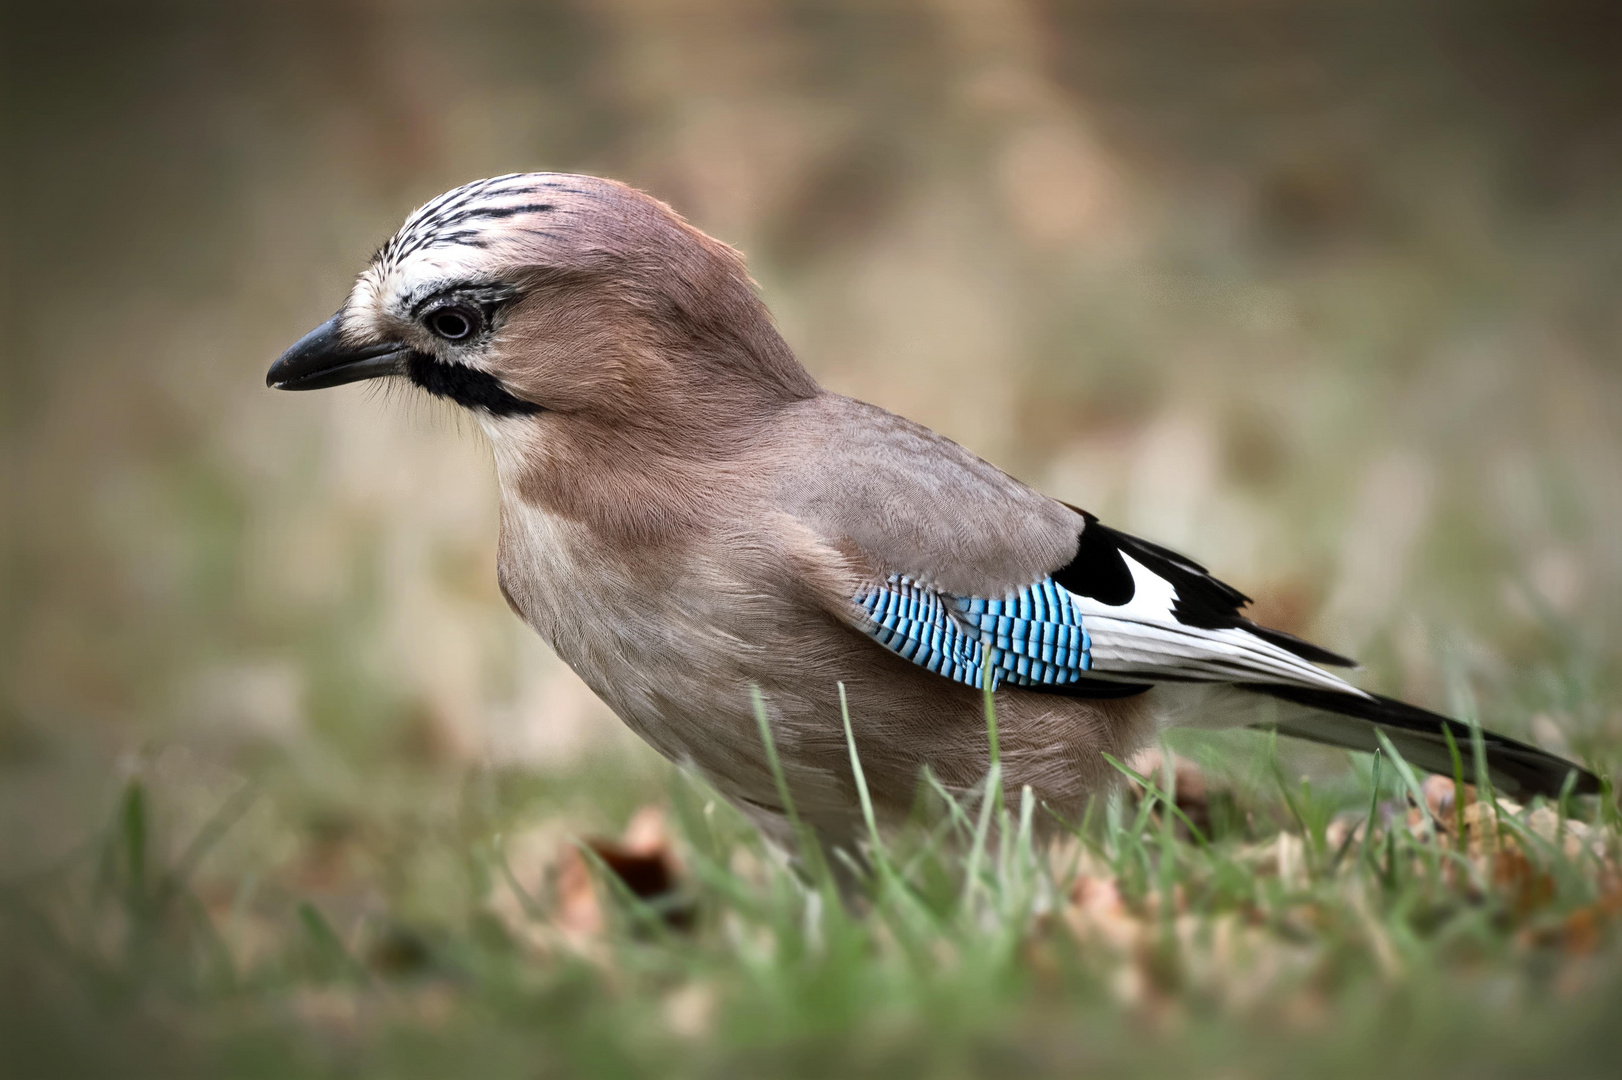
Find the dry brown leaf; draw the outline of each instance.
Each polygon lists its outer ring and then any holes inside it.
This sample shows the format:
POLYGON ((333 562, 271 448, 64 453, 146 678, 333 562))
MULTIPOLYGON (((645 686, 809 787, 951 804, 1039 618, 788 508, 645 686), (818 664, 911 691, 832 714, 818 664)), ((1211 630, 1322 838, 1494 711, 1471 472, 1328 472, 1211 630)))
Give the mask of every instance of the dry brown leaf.
MULTIPOLYGON (((1174 801, 1178 809, 1200 830, 1209 837, 1212 830, 1211 792, 1203 773, 1195 763, 1185 758, 1172 755, 1171 762, 1175 784, 1174 801)), ((1127 761, 1128 767, 1148 779, 1163 791, 1166 787, 1164 776, 1165 757, 1158 747, 1150 747, 1135 754, 1127 761)), ((1142 788, 1134 782, 1129 782, 1129 788, 1135 796, 1141 796, 1142 788)))
POLYGON ((1069 903, 1064 910, 1065 921, 1077 938, 1086 941, 1096 941, 1122 951, 1133 948, 1142 933, 1142 922, 1132 915, 1123 901, 1113 877, 1078 876, 1072 884, 1069 903))
POLYGON ((1537 869, 1517 846, 1505 845, 1493 857, 1491 866, 1493 883, 1509 893, 1515 917, 1522 920, 1547 905, 1555 896, 1555 883, 1553 878, 1537 869))
POLYGON ((596 937, 603 931, 605 921, 587 861, 574 844, 566 842, 560 847, 557 861, 555 922, 559 929, 572 938, 596 937))
MULTIPOLYGON (((679 931, 692 928, 695 912, 691 904, 679 901, 681 870, 670 844, 661 809, 649 806, 636 813, 621 839, 587 838, 584 845, 636 898, 659 905, 664 924, 679 931)), ((603 930, 604 918, 592 873, 580 850, 570 843, 560 852, 557 888, 559 923, 576 935, 596 935, 603 930)))
MULTIPOLYGON (((1457 822, 1456 803, 1456 785, 1452 778, 1437 774, 1431 774, 1422 782, 1421 789, 1431 813, 1441 828, 1450 831, 1455 830, 1457 822)), ((1474 804, 1476 800, 1474 785, 1464 784, 1462 794, 1463 805, 1467 808, 1474 804)))
POLYGON ((1584 956, 1594 953, 1603 942, 1611 926, 1622 914, 1622 875, 1612 873, 1603 878, 1601 895, 1598 899, 1571 912, 1555 927, 1546 928, 1530 936, 1528 944, 1559 948, 1570 956, 1584 956))

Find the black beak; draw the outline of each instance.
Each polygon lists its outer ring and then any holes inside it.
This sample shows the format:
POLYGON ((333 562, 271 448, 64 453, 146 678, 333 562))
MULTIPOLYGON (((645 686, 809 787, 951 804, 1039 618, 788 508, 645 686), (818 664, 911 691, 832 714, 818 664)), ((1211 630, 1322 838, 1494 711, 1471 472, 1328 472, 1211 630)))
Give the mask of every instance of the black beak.
POLYGON ((412 350, 407 346, 393 342, 356 347, 346 344, 338 333, 339 317, 336 315, 307 334, 287 350, 269 369, 266 378, 268 387, 285 390, 309 390, 326 388, 363 380, 402 373, 406 359, 412 350))

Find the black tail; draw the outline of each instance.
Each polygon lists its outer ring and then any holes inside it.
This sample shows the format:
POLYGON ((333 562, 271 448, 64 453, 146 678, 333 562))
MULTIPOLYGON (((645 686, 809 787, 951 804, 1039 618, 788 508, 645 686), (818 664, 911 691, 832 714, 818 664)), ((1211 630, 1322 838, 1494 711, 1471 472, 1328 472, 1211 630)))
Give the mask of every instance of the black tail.
MULTIPOLYGON (((1443 775, 1453 775, 1453 759, 1442 731, 1450 731, 1461 756, 1465 778, 1473 782, 1475 774, 1471 728, 1465 724, 1394 699, 1377 696, 1365 697, 1332 691, 1278 684, 1247 684, 1245 688, 1315 710, 1312 714, 1288 716, 1269 726, 1284 734, 1311 741, 1370 753, 1380 747, 1375 730, 1383 731, 1400 754, 1413 765, 1443 775)), ((1481 731, 1489 771, 1495 790, 1523 800, 1533 795, 1558 796, 1571 773, 1575 775, 1575 794, 1594 794, 1601 791, 1600 779, 1587 769, 1536 748, 1488 731, 1481 731)))

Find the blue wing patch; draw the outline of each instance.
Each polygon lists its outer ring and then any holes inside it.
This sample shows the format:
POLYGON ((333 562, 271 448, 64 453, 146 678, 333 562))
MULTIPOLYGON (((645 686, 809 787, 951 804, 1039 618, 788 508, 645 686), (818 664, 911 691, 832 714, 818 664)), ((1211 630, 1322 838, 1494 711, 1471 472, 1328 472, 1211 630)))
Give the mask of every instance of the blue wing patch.
POLYGON ((950 596, 926 588, 901 575, 892 575, 887 582, 860 595, 856 600, 872 620, 866 631, 883 646, 910 661, 966 685, 980 687, 988 654, 994 684, 1062 686, 1082 680, 1091 666, 1090 640, 1066 591, 1048 578, 1020 589, 1001 599, 950 596))

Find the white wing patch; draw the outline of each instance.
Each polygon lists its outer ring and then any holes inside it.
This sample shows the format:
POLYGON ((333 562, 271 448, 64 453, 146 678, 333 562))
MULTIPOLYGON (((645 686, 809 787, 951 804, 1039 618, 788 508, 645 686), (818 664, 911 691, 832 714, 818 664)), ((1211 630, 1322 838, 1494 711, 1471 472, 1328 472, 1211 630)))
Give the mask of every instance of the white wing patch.
POLYGON ((1362 691, 1287 651, 1239 627, 1204 629, 1179 623, 1173 610, 1178 596, 1172 584, 1123 551, 1135 587, 1131 601, 1116 607, 1067 591, 1091 640, 1092 674, 1100 678, 1175 679, 1230 682, 1281 682, 1367 696, 1362 691))

